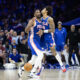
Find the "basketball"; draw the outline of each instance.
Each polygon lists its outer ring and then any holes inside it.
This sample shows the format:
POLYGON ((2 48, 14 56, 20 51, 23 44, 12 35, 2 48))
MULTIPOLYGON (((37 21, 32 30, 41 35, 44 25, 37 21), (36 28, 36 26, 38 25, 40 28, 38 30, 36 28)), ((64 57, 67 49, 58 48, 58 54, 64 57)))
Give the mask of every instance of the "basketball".
POLYGON ((24 68, 26 71, 30 71, 32 68, 32 64, 28 63, 27 62, 24 66, 24 68))

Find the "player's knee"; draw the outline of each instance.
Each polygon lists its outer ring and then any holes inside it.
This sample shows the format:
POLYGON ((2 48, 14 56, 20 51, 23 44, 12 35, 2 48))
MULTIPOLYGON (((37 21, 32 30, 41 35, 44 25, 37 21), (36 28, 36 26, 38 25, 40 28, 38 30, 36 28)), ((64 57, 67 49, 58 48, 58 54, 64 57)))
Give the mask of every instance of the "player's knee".
POLYGON ((56 50, 54 46, 52 48, 51 46, 51 51, 54 51, 55 53, 56 50))
POLYGON ((51 51, 55 57, 56 54, 56 50, 55 47, 51 47, 51 51))
POLYGON ((42 60, 44 55, 41 53, 42 54, 38 55, 38 57, 41 61, 42 60))
POLYGON ((33 55, 31 59, 28 63, 32 64, 33 65, 35 63, 36 59, 37 56, 33 55))

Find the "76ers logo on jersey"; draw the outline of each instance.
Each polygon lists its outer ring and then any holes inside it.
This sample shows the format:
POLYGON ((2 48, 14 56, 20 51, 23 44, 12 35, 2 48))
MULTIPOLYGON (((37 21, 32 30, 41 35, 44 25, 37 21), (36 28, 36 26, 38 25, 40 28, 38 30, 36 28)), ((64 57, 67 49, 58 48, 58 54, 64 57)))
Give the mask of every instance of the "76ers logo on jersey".
POLYGON ((42 29, 44 27, 41 25, 37 25, 38 30, 39 29, 42 29))
POLYGON ((48 26, 48 23, 47 22, 43 22, 43 25, 48 26))

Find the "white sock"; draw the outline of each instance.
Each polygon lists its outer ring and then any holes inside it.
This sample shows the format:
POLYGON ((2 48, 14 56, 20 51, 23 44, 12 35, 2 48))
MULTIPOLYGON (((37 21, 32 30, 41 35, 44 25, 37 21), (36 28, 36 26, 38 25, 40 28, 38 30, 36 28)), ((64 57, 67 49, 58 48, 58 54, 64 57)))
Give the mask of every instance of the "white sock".
POLYGON ((66 64, 69 64, 68 59, 69 55, 66 50, 67 49, 63 50, 63 52, 62 52, 65 58, 66 64))
POLYGON ((56 58, 60 65, 61 66, 63 66, 63 64, 61 60, 61 56, 60 58, 59 54, 56 54, 55 58, 56 58))

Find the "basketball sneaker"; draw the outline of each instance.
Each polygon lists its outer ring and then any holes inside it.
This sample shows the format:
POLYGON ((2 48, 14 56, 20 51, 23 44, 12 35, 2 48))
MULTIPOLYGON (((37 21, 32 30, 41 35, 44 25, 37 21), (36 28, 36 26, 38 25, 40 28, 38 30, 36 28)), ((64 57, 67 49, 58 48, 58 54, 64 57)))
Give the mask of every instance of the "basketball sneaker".
POLYGON ((63 72, 66 72, 66 69, 64 65, 61 67, 61 68, 63 72))
POLYGON ((19 66, 18 73, 19 78, 22 77, 22 72, 24 71, 21 66, 20 68, 19 66))
POLYGON ((36 75, 40 76, 41 72, 43 71, 44 67, 42 65, 42 67, 38 69, 38 71, 36 75))
POLYGON ((28 76, 28 77, 33 78, 39 78, 39 76, 38 76, 34 73, 30 73, 28 76))

